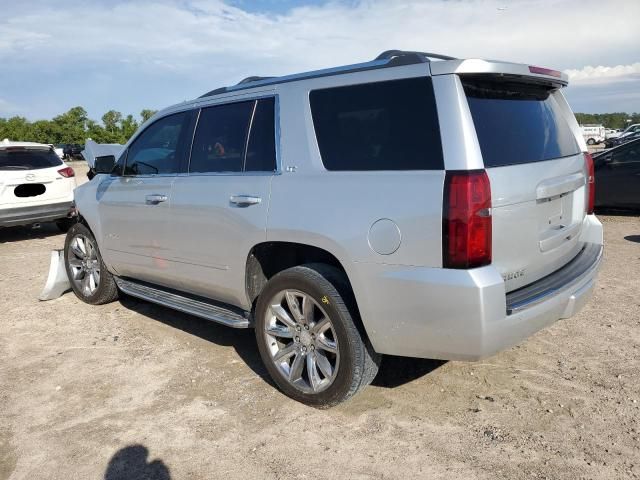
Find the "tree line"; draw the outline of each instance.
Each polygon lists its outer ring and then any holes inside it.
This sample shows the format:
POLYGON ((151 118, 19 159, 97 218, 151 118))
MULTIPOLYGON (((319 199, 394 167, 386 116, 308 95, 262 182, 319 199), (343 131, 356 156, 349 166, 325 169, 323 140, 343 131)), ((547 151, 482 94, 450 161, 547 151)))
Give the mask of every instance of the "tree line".
POLYGON ((626 128, 628 125, 633 124, 640 123, 640 113, 629 114, 624 112, 617 112, 615 113, 592 114, 580 113, 576 113, 575 115, 579 124, 599 124, 603 125, 607 128, 617 129, 626 128))
MULTIPOLYGON (((31 122, 24 117, 16 116, 9 118, 0 118, 0 140, 6 138, 16 141, 28 141, 51 144, 84 144, 86 138, 90 138, 99 143, 117 143, 124 144, 133 134, 142 123, 155 114, 155 110, 144 109, 140 113, 140 121, 130 114, 125 116, 120 112, 113 110, 106 112, 101 118, 101 124, 89 118, 87 112, 83 107, 78 106, 72 108, 68 111, 49 120, 39 120, 31 122)), ((609 128, 624 128, 630 124, 640 123, 640 113, 629 114, 622 112, 595 114, 578 113, 574 114, 580 124, 601 124, 609 128)))
POLYGON ((84 144, 86 139, 90 138, 99 143, 115 143, 124 144, 130 138, 140 125, 157 112, 153 110, 145 109, 140 112, 140 121, 130 114, 125 116, 120 112, 113 110, 106 112, 101 118, 101 123, 89 118, 87 112, 83 107, 77 106, 50 120, 38 120, 32 122, 21 116, 16 116, 9 118, 0 118, 0 140, 7 138, 14 141, 27 141, 50 144, 84 144))

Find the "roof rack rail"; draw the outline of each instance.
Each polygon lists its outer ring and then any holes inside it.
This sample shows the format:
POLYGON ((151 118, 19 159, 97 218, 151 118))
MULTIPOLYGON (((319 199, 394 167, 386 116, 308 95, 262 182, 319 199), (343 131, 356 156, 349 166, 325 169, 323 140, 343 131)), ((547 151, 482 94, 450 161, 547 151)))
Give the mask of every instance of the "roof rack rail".
POLYGON ((373 60, 368 62, 290 75, 282 77, 266 77, 252 76, 245 78, 233 86, 223 87, 215 89, 204 94, 200 98, 256 87, 279 84, 305 79, 348 73, 391 67, 406 65, 410 65, 430 62, 430 59, 451 60, 456 60, 455 57, 432 53, 396 50, 389 50, 380 54, 373 60))
POLYGON ((270 76, 250 76, 245 78, 236 84, 236 85, 240 85, 253 82, 272 79, 276 77, 270 76))
POLYGON ((458 58, 445 55, 425 52, 394 50, 387 50, 376 57, 375 60, 390 60, 389 66, 403 65, 419 63, 425 63, 430 62, 430 59, 449 60, 455 60, 458 58))

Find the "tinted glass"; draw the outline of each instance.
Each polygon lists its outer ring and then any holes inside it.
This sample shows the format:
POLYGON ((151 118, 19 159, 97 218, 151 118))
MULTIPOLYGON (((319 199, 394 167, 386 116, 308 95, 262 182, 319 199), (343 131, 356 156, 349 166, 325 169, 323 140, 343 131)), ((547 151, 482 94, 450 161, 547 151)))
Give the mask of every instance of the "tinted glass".
POLYGON ((62 161, 59 158, 52 150, 37 150, 17 149, 0 149, 0 170, 24 170, 48 168, 62 165, 62 161))
POLYGON ((210 107, 202 109, 200 115, 193 144, 189 171, 193 173, 222 172, 241 172, 243 168, 245 147, 249 125, 255 101, 244 102, 210 107))
POLYGON ((274 98, 259 99, 251 126, 250 136, 246 155, 245 166, 245 171, 251 172, 262 171, 276 171, 275 139, 274 98))
POLYGON ((612 163, 618 164, 621 163, 640 163, 640 140, 636 140, 615 149, 612 153, 612 163))
POLYGON ((540 87, 511 82, 480 79, 463 79, 463 84, 475 126, 485 166, 493 167, 541 161, 578 154, 580 150, 572 132, 551 92, 540 87))
POLYGON ((324 166, 329 170, 431 170, 444 168, 437 114, 431 79, 427 77, 416 78, 311 91, 310 100, 315 130, 324 166))
POLYGON ((184 142, 188 128, 189 118, 189 112, 182 112, 161 119, 149 126, 130 146, 127 153, 125 171, 125 175, 141 175, 170 174, 178 172, 184 151, 184 142))

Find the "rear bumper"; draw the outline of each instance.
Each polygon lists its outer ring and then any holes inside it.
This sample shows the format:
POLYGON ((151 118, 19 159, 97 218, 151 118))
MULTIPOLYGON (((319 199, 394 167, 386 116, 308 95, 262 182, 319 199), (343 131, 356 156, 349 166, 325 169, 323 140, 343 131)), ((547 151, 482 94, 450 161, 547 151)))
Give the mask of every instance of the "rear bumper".
POLYGON ((367 276, 364 285, 366 290, 357 292, 358 302, 365 327, 375 349, 379 353, 414 357, 472 361, 481 359, 517 344, 539 330, 561 319, 573 316, 586 304, 594 287, 595 281, 602 259, 602 226, 594 216, 589 216, 587 228, 583 232, 585 248, 574 260, 558 271, 520 290, 506 294, 503 279, 495 268, 490 266, 469 270, 458 270, 363 264, 360 273, 367 276))
POLYGON ((55 203, 51 204, 34 206, 0 209, 0 227, 6 227, 53 221, 67 217, 70 213, 73 203, 70 199, 69 201, 55 203))

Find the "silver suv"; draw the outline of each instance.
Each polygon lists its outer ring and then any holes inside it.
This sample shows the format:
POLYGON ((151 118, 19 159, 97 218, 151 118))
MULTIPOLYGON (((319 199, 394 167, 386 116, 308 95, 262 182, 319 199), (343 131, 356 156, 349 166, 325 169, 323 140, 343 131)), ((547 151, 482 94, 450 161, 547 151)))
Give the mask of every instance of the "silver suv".
POLYGON ((463 60, 428 53, 388 51, 371 62, 276 78, 253 77, 159 112, 138 130, 119 158, 97 158, 95 179, 75 189, 78 222, 69 232, 65 243, 66 267, 76 295, 89 304, 113 302, 121 292, 236 328, 254 327, 260 355, 275 383, 291 398, 325 408, 349 398, 375 378, 382 354, 473 361, 512 346, 546 325, 577 313, 593 288, 603 249, 603 227, 593 214, 594 166, 574 117, 560 90, 568 83, 565 74, 540 67, 475 59, 463 60))

